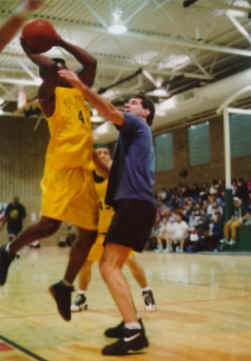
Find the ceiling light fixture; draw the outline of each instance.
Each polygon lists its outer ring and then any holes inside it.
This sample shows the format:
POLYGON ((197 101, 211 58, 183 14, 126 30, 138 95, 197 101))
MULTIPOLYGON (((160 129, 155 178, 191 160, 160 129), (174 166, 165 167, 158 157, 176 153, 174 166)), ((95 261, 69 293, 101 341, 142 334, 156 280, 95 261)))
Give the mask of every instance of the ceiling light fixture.
POLYGON ((111 24, 108 28, 108 32, 117 35, 119 35, 124 33, 128 30, 126 26, 122 21, 121 18, 122 12, 121 10, 117 10, 112 14, 113 18, 111 24))

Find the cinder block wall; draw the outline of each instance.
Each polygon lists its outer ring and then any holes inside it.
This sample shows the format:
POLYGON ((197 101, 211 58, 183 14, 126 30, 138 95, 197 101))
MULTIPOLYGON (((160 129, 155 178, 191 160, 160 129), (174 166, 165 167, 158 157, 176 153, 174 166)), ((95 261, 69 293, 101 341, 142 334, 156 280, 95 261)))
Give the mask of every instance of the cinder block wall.
MULTIPOLYGON (((223 121, 221 116, 210 121, 210 140, 211 160, 210 164, 208 164, 197 166, 190 166, 189 161, 187 128, 183 128, 175 130, 173 132, 174 169, 170 171, 158 173, 156 175, 156 184, 155 188, 158 189, 164 185, 168 188, 173 187, 181 183, 185 183, 189 185, 196 183, 200 184, 204 182, 209 182, 216 178, 224 178, 224 154, 223 131, 223 121), (188 175, 185 179, 179 176, 180 171, 184 169, 188 169, 188 175)), ((242 158, 236 158, 232 160, 232 177, 243 177, 247 180, 251 180, 251 157, 244 157, 242 158)))
MULTIPOLYGON (((36 214, 38 220, 40 216, 40 206, 41 202, 40 181, 42 177, 43 171, 45 151, 49 138, 48 128, 46 122, 42 121, 37 130, 34 132, 35 120, 18 117, 1 118, 0 125, 0 203, 8 203, 12 200, 14 196, 19 196, 22 204, 24 204, 27 210, 27 216, 25 222, 25 227, 32 223, 32 213, 36 214)), ((1 241, 6 240, 6 230, 5 229, 0 233, 1 241)))

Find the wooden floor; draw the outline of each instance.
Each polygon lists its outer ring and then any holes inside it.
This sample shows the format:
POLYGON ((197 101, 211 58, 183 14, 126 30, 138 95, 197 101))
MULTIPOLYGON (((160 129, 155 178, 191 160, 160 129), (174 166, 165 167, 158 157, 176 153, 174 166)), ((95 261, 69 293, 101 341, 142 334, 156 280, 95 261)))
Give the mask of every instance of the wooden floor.
MULTIPOLYGON (((158 312, 145 313, 139 288, 126 269, 126 273, 131 284, 136 303, 143 318, 151 346, 142 354, 128 356, 129 360, 152 361, 217 361, 221 360, 242 361, 251 361, 251 255, 207 255, 143 253, 137 257, 144 266, 150 284, 153 288, 158 305, 158 312)), ((100 276, 96 264, 93 270, 93 277, 88 294, 89 310, 73 315, 73 320, 68 323, 62 320, 57 313, 55 305, 47 290, 49 285, 62 277, 66 262, 68 250, 55 247, 45 247, 38 250, 23 249, 21 258, 11 265, 8 283, 0 289, 0 361, 48 360, 53 361, 72 361, 121 360, 121 357, 103 357, 99 350, 109 341, 102 335, 105 328, 116 325, 120 321, 120 317, 100 276)))

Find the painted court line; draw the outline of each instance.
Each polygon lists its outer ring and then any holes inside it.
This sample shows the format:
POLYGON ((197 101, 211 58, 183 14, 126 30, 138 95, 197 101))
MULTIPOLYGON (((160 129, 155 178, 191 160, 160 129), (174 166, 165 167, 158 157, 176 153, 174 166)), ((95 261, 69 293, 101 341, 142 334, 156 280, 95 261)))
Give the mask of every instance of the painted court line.
POLYGON ((19 350, 32 358, 36 360, 43 361, 50 361, 48 360, 47 360, 23 347, 8 339, 3 336, 0 336, 0 340, 1 340, 8 344, 9 345, 13 346, 14 348, 19 350))

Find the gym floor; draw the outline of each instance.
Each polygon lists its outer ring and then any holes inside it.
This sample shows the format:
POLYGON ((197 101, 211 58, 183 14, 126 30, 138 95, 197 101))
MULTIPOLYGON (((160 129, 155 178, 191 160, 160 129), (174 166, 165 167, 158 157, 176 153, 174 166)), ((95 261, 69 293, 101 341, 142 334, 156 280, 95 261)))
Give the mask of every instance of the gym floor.
MULTIPOLYGON (((188 254, 157 254, 150 251, 136 256, 144 268, 158 305, 158 311, 145 313, 141 291, 127 269, 125 271, 131 285, 136 304, 143 319, 150 344, 146 351, 138 355, 128 356, 130 360, 151 361, 155 360, 188 361, 250 361, 251 357, 250 339, 251 335, 251 282, 250 278, 251 270, 250 255, 188 254)), ((0 361, 24 361, 29 360, 52 361, 72 361, 121 360, 121 357, 106 357, 100 354, 101 347, 112 341, 106 339, 103 333, 106 328, 116 325, 121 319, 100 275, 96 264, 93 268, 92 280, 87 294, 89 307, 87 311, 73 314, 72 321, 68 323, 62 320, 58 314, 54 302, 48 292, 48 286, 62 277, 67 260, 68 248, 43 247, 35 251, 25 247, 21 254, 21 258, 13 263, 10 270, 7 284, 0 289, 0 361)))

